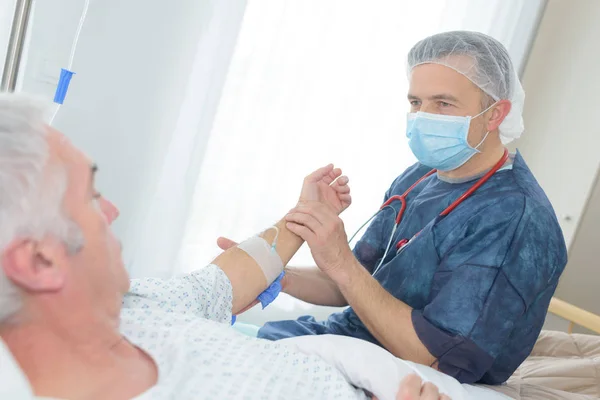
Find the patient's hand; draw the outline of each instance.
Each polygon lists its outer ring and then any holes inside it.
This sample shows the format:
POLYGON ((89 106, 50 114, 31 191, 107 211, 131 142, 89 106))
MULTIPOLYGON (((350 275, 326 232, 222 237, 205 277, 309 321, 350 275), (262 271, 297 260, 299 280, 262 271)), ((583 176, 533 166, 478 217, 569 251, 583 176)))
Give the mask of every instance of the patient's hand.
POLYGON ((342 176, 342 171, 338 168, 334 168, 331 164, 315 171, 305 178, 303 184, 299 200, 300 203, 313 201, 325 204, 333 209, 338 215, 350 206, 351 202, 350 188, 348 185, 349 180, 347 176, 342 176))
MULTIPOLYGON (((419 376, 412 374, 403 379, 400 385, 400 388, 396 398, 398 400, 452 400, 447 396, 439 393, 438 388, 433 384, 428 382, 424 384, 419 376)), ((377 400, 374 396, 372 400, 377 400)))
MULTIPOLYGON (((299 202, 316 202, 324 204, 330 207, 338 215, 351 205, 351 199, 349 181, 348 177, 342 175, 341 169, 335 168, 331 164, 313 172, 304 179, 299 202)), ((233 240, 220 236, 217 240, 217 244, 222 250, 226 250, 237 245, 233 240)))

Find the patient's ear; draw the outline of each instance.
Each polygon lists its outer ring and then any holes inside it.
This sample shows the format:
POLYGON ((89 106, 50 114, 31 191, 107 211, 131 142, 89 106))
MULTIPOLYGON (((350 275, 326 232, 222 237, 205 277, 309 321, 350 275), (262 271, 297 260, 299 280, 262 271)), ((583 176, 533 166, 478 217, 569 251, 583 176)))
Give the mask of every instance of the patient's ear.
POLYGON ((29 239, 16 239, 7 246, 1 255, 1 265, 6 276, 16 285, 25 291, 36 292, 51 292, 60 290, 63 286, 66 278, 65 260, 66 250, 64 245, 52 239, 45 239, 40 241, 36 241, 29 239))

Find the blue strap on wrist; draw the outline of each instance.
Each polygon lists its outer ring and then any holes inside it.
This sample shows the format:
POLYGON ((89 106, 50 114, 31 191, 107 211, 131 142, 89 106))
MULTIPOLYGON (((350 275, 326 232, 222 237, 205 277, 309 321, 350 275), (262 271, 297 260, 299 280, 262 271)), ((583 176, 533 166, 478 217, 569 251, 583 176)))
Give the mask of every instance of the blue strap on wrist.
POLYGON ((270 286, 257 297, 261 304, 263 309, 265 308, 274 301, 282 290, 281 281, 285 274, 284 270, 278 277, 270 286))

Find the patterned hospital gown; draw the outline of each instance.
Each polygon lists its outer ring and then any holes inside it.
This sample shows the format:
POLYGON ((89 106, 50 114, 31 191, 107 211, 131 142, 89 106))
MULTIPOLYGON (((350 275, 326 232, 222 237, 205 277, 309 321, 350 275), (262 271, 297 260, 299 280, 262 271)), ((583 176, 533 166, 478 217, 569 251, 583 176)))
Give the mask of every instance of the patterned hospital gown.
POLYGON ((340 372, 316 356, 304 355, 288 345, 247 337, 230 328, 232 300, 232 288, 227 276, 217 267, 212 265, 186 276, 173 278, 167 281, 151 278, 132 280, 130 292, 124 297, 120 330, 128 340, 148 353, 158 365, 159 376, 157 385, 136 398, 140 400, 155 399, 332 399, 366 399, 364 392, 351 386, 340 372))

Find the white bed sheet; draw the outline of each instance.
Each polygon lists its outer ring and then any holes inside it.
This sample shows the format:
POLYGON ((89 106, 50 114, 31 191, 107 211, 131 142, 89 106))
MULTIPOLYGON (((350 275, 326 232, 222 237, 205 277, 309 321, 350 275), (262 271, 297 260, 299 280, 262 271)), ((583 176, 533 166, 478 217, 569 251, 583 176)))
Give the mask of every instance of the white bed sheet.
POLYGON ((342 372, 353 385, 367 389, 381 400, 394 400, 401 381, 404 377, 412 373, 416 373, 425 381, 432 382, 440 388, 440 392, 446 394, 453 400, 505 400, 510 398, 502 394, 489 389, 472 385, 462 385, 455 379, 429 367, 402 360, 378 346, 362 340, 349 337, 334 335, 319 335, 298 337, 282 340, 281 342, 296 346, 298 350, 307 354, 319 356, 342 372))

